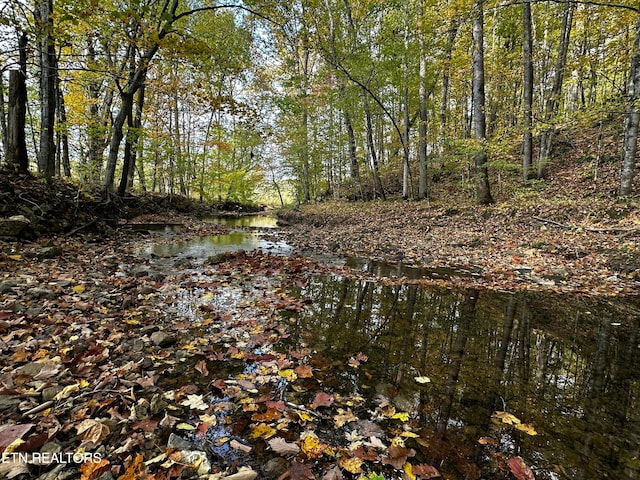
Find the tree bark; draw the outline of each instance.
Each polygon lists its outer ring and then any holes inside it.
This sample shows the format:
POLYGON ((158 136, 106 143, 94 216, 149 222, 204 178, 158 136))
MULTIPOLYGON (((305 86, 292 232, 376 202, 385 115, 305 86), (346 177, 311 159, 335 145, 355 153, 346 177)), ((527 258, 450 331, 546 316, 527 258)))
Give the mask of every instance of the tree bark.
POLYGON ((640 96, 640 14, 639 14, 635 30, 634 49, 631 66, 630 78, 627 86, 628 105, 625 118, 623 148, 623 157, 620 175, 619 196, 628 196, 632 194, 637 147, 638 133, 640 122, 640 110, 638 103, 640 96))
POLYGON ((71 177, 70 155, 69 148, 69 140, 66 110, 63 91, 60 85, 60 80, 59 75, 57 75, 56 82, 56 87, 58 102, 57 113, 58 111, 59 135, 59 142, 60 160, 59 165, 56 165, 56 174, 60 176, 60 166, 64 175, 67 178, 71 177))
POLYGON ((6 161, 8 154, 8 137, 7 116, 8 114, 6 106, 5 95, 5 87, 4 80, 2 72, 0 72, 0 132, 2 136, 3 150, 2 154, 6 161))
POLYGON ((56 93, 57 63, 53 33, 53 0, 39 0, 36 4, 34 13, 36 25, 40 28, 39 53, 40 81, 40 98, 41 102, 40 117, 40 134, 38 158, 38 173, 48 181, 52 178, 55 172, 55 144, 54 139, 56 104, 56 93))
POLYGON ((422 2, 419 2, 419 21, 421 29, 418 36, 419 50, 419 100, 418 149, 419 178, 418 191, 418 199, 424 199, 428 197, 427 162, 427 123, 428 119, 427 104, 429 94, 427 83, 427 64, 425 40, 422 31, 423 27, 424 9, 422 2))
POLYGON ((551 154, 554 129, 552 122, 552 118, 558 107, 559 100, 562 90, 572 23, 574 7, 574 2, 567 0, 563 14, 561 36, 555 70, 554 79, 551 91, 545 103, 544 122, 546 126, 545 130, 541 133, 539 158, 537 172, 537 178, 544 178, 546 167, 550 159, 551 154))
POLYGON ((27 98, 26 81, 23 72, 19 70, 10 70, 9 75, 8 116, 7 147, 7 164, 13 169, 24 174, 28 173, 28 161, 25 130, 26 118, 26 104, 27 98))
POLYGON ((488 173, 486 145, 485 90, 484 65, 484 21, 483 0, 474 0, 472 33, 473 39, 473 52, 472 107, 472 130, 477 143, 478 150, 474 158, 476 181, 476 202, 482 205, 492 203, 488 173))
POLYGON ((529 179, 530 171, 533 163, 533 134, 532 130, 533 122, 532 110, 533 100, 534 79, 533 50, 532 20, 531 15, 531 0, 524 0, 522 5, 523 11, 523 31, 524 35, 523 44, 523 85, 524 107, 523 130, 523 157, 522 164, 523 179, 526 183, 529 179))
POLYGON ((384 200, 386 200, 386 196, 379 173, 379 167, 376 149, 374 144, 373 135, 373 128, 369 103, 367 94, 363 90, 363 102, 365 114, 367 137, 367 143, 371 160, 371 165, 373 174, 373 178, 376 192, 384 200))

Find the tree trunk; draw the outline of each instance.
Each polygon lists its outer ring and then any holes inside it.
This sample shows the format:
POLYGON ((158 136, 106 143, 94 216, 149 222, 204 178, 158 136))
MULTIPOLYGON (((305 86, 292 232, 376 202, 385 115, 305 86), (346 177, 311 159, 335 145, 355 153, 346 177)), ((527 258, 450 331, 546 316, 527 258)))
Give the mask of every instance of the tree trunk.
POLYGON ((0 131, 2 138, 3 150, 2 154, 6 161, 8 155, 8 144, 7 113, 5 102, 5 88, 3 76, 0 71, 0 131))
POLYGON ((490 191, 487 162, 486 144, 485 93, 484 64, 484 23, 483 0, 475 0, 473 7, 473 24, 472 28, 473 44, 473 68, 472 91, 472 130, 477 143, 478 150, 474 158, 476 181, 476 197, 477 203, 482 205, 492 203, 493 201, 490 191))
POLYGON ((368 149, 370 154, 373 177, 376 192, 384 200, 386 200, 386 195, 379 174, 379 165, 373 137, 373 130, 370 107, 369 106, 367 93, 363 91, 363 103, 365 112, 367 140, 368 149))
POLYGON ((552 123, 552 118, 558 107, 559 99, 561 95, 571 30, 574 7, 574 3, 568 0, 566 0, 565 7, 563 15, 561 36, 555 70, 554 80, 551 91, 545 103, 544 122, 546 126, 541 135, 539 158, 537 172, 537 178, 544 178, 545 174, 546 166, 550 160, 554 130, 552 123))
POLYGON ((638 131, 640 123, 640 108, 637 103, 640 97, 640 14, 639 14, 635 30, 634 49, 631 66, 630 78, 627 89, 628 103, 626 114, 624 129, 623 156, 620 177, 619 196, 628 196, 632 194, 634 173, 636 158, 638 131))
POLYGON ((8 116, 7 147, 7 165, 23 174, 28 173, 28 161, 25 131, 27 91, 25 78, 23 72, 19 70, 10 70, 9 75, 8 116))
POLYGON ((524 107, 523 130, 523 180, 527 183, 533 162, 533 134, 532 130, 533 122, 532 112, 534 81, 533 50, 532 22, 531 13, 531 0, 524 0, 523 5, 523 30, 524 34, 523 45, 523 85, 524 107))
POLYGON ((63 92, 60 86, 60 80, 59 75, 57 75, 56 82, 56 86, 58 102, 58 107, 59 141, 60 145, 59 146, 61 156, 59 168, 61 167, 65 177, 70 178, 71 176, 68 128, 67 122, 66 109, 63 92))
POLYGON ((40 28, 39 55, 40 79, 40 98, 41 102, 40 119, 40 135, 38 159, 38 173, 48 181, 53 177, 55 168, 55 149, 54 134, 55 126, 57 65, 53 35, 53 0, 39 0, 36 5, 34 13, 36 25, 40 28))
POLYGON ((352 179, 359 179, 359 168, 357 156, 357 148, 355 135, 351 118, 349 112, 345 109, 343 112, 344 122, 348 137, 349 157, 349 174, 352 179))
MULTIPOLYGON (((450 28, 448 32, 448 36, 445 53, 444 64, 442 71, 442 80, 440 104, 440 112, 439 110, 440 123, 438 133, 437 153, 443 158, 445 150, 445 141, 447 133, 448 108, 449 96, 450 75, 452 54, 455 40, 458 32, 459 24, 457 19, 452 20, 450 28)), ((441 157, 440 166, 444 163, 441 157)))
MULTIPOLYGON (((418 199, 424 199, 428 197, 427 164, 427 123, 428 119, 427 104, 429 94, 427 86, 427 67, 426 50, 424 36, 421 30, 418 36, 419 50, 419 100, 418 149, 419 178, 418 193, 418 199)), ((419 10, 420 26, 422 31, 423 26, 424 8, 422 2, 419 3, 419 10)))

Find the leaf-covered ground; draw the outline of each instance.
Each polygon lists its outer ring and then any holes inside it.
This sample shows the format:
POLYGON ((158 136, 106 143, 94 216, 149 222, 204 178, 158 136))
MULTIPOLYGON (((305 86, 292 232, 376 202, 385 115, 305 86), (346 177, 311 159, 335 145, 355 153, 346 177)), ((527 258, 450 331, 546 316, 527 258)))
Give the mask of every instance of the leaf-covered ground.
MULTIPOLYGON (((304 285, 313 274, 335 272, 345 275, 363 275, 335 265, 335 257, 353 256, 375 258, 433 268, 450 267, 462 273, 449 278, 414 280, 418 282, 500 289, 545 289, 582 294, 618 295, 638 292, 640 223, 637 202, 618 203, 607 196, 563 196, 527 190, 518 201, 480 208, 463 203, 456 207, 414 202, 312 205, 282 215, 282 235, 303 254, 330 254, 331 263, 302 256, 282 257, 259 253, 238 253, 212 257, 203 265, 187 257, 156 257, 144 250, 149 242, 168 242, 229 231, 227 227, 214 226, 183 217, 148 216, 138 221, 167 221, 186 224, 179 233, 150 236, 120 227, 110 236, 97 236, 83 228, 70 235, 43 235, 31 242, 2 242, 0 250, 0 475, 8 478, 156 479, 188 478, 279 479, 437 478, 439 465, 431 465, 427 453, 434 443, 415 422, 415 416, 394 404, 384 393, 372 404, 356 393, 342 396, 324 387, 323 379, 367 365, 367 356, 357 351, 345 359, 327 358, 305 347, 285 345, 296 312, 304 310, 306 301, 289 296, 289 288, 304 285)), ((490 461, 478 463, 448 444, 466 478, 534 478, 522 459, 493 452, 490 461)), ((514 421, 508 412, 498 412, 496 422, 514 421)), ((35 187, 24 184, 18 199, 35 187)), ((525 424, 524 434, 535 433, 525 424)))
POLYGON ((284 233, 289 242, 305 253, 372 258, 433 269, 445 267, 476 273, 471 279, 465 275, 441 280, 443 284, 470 285, 502 289, 545 289, 588 294, 617 294, 637 292, 640 266, 640 220, 637 205, 594 200, 580 204, 574 201, 543 205, 516 207, 507 203, 487 207, 465 206, 454 208, 414 202, 326 203, 304 206, 299 210, 281 214, 284 233))
MULTIPOLYGON (((27 244, 5 244, 0 259, 4 273, 0 285, 0 448, 3 452, 0 474, 9 478, 156 479, 185 478, 273 479, 350 478, 433 478, 439 472, 415 455, 419 439, 409 414, 383 398, 376 405, 366 404, 359 394, 344 396, 324 389, 322 378, 361 367, 368 359, 360 351, 338 363, 302 346, 292 348, 283 346, 293 314, 305 308, 305 301, 288 296, 287 287, 304 285, 311 275, 336 270, 299 256, 287 258, 255 252, 214 256, 202 265, 185 258, 159 258, 145 254, 145 246, 150 242, 177 241, 176 235, 148 237, 124 231, 114 238, 96 243, 58 239, 27 244)), ((199 233, 223 232, 225 228, 206 226, 199 233)), ((196 233, 187 227, 178 238, 186 238, 196 233)))

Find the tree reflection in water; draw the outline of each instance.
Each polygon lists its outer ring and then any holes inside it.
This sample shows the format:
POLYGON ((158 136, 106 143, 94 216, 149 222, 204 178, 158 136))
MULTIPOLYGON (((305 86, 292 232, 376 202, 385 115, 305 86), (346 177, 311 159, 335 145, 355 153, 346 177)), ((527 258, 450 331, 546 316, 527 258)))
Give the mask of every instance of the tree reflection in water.
POLYGON ((457 292, 387 281, 355 281, 342 278, 320 277, 296 293, 314 300, 292 329, 291 344, 305 344, 341 365, 359 350, 370 357, 365 369, 333 368, 322 379, 326 387, 345 394, 359 393, 372 403, 382 394, 388 396, 399 410, 408 411, 418 422, 422 442, 413 444, 421 460, 435 464, 449 478, 509 477, 508 469, 498 459, 519 454, 533 469, 537 479, 640 479, 640 420, 638 400, 640 395, 638 360, 640 311, 638 299, 580 297, 540 293, 505 293, 469 290, 457 292), (496 411, 506 411, 534 427, 538 435, 529 435, 495 419, 496 411), (422 385, 413 379, 418 376, 428 376, 432 382, 422 385))

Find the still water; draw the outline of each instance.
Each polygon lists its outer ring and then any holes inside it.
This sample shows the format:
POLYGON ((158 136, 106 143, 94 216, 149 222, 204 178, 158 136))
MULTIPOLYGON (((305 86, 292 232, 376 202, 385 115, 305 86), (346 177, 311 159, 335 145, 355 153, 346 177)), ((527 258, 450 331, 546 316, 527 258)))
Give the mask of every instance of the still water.
POLYGON ((452 478, 494 478, 500 470, 498 453, 521 456, 531 467, 537 479, 640 479, 640 383, 639 346, 640 309, 638 299, 595 299, 542 294, 514 294, 485 291, 451 291, 405 285, 387 286, 374 282, 320 276, 295 293, 313 301, 300 316, 290 340, 292 345, 302 343, 330 358, 347 357, 360 350, 370 358, 363 371, 345 371, 323 380, 336 392, 360 392, 372 402, 381 394, 392 397, 395 406, 419 419, 422 437, 431 440, 419 448, 423 456, 452 478), (507 412, 530 426, 521 430, 496 418, 496 412, 507 412))
MULTIPOLYGON (((372 408, 382 398, 388 398, 398 410, 409 413, 422 442, 412 444, 420 460, 436 466, 446 479, 514 478, 504 460, 518 455, 530 466, 537 480, 574 479, 640 479, 640 298, 570 296, 550 293, 511 293, 482 290, 450 290, 316 275, 303 287, 291 288, 288 294, 310 300, 303 311, 292 318, 287 341, 277 347, 285 350, 306 347, 335 362, 330 369, 317 371, 316 377, 331 393, 361 394, 372 408), (344 361, 359 351, 369 357, 363 368, 351 369, 344 361), (522 422, 526 429, 498 418, 502 411, 522 422)), ((245 230, 224 235, 150 247, 150 253, 160 256, 188 256, 203 259, 220 252, 260 248, 278 254, 290 254, 292 247, 245 230)), ((473 276, 478 272, 422 269, 351 259, 346 264, 381 277, 425 278, 452 275, 473 276)), ((291 398, 302 405, 309 399, 291 398)))

